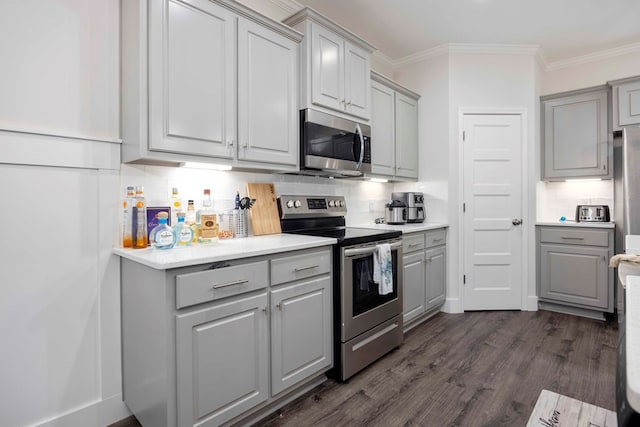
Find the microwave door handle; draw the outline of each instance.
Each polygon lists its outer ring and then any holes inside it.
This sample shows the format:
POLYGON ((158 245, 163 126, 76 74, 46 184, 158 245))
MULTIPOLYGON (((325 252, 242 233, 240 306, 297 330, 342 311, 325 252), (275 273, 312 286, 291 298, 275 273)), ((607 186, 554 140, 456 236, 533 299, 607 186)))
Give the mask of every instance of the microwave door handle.
POLYGON ((356 169, 360 169, 363 163, 365 147, 364 139, 363 136, 362 131, 359 124, 356 124, 356 128, 355 131, 358 136, 359 136, 360 142, 360 154, 359 159, 356 166, 356 169))

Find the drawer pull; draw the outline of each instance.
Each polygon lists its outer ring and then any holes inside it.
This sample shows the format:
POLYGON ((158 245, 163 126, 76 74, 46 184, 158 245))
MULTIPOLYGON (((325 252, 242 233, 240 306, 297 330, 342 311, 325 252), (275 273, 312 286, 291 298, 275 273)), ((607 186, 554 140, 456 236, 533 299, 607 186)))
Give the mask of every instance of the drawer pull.
POLYGON ((248 280, 240 280, 232 282, 223 284, 215 285, 212 288, 212 290, 214 290, 231 286, 239 285, 242 284, 247 283, 250 281, 248 280))
POLYGON ((439 242, 445 240, 442 238, 437 238, 432 240, 435 244, 435 242, 439 242))
POLYGON ((584 237, 575 237, 565 236, 561 236, 562 239, 579 240, 584 240, 584 237))
POLYGON ((317 268, 321 265, 315 264, 317 265, 311 265, 303 267, 297 267, 293 270, 297 272, 298 272, 311 269, 317 268))
POLYGON ((413 247, 422 245, 419 243, 412 243, 407 246, 409 247, 413 247))

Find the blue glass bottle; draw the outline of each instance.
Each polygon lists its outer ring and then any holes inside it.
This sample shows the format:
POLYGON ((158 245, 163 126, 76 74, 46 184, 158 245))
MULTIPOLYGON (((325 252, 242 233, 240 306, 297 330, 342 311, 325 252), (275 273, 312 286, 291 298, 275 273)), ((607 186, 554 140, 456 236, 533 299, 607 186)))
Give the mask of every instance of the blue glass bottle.
POLYGON ((164 212, 161 212, 157 214, 159 224, 151 230, 150 237, 151 243, 154 248, 161 249, 170 249, 175 245, 176 241, 176 237, 173 229, 167 225, 168 213, 164 212))
POLYGON ((174 233, 176 237, 176 241, 175 246, 180 247, 190 246, 193 241, 193 229, 189 225, 185 224, 185 212, 177 212, 177 224, 173 228, 174 233))

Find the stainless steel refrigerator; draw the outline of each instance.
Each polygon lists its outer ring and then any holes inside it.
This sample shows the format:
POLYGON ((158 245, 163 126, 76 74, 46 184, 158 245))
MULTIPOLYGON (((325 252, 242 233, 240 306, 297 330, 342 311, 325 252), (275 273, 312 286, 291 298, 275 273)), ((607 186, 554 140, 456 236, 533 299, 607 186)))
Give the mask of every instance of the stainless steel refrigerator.
MULTIPOLYGON (((616 224, 615 249, 616 254, 625 253, 625 236, 629 234, 640 235, 640 126, 628 126, 621 131, 614 132, 614 216, 616 224)), ((623 311, 623 289, 617 279, 616 292, 617 296, 616 301, 620 320, 623 311)))

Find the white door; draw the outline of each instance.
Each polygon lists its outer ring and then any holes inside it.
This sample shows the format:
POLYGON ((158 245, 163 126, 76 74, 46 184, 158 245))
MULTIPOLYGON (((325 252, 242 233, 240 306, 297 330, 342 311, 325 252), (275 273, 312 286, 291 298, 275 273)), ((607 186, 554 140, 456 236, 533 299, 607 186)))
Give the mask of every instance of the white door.
POLYGON ((522 268, 522 216, 522 171, 521 160, 522 138, 522 120, 520 115, 465 114, 464 118, 463 167, 463 185, 464 219, 463 224, 464 310, 488 310, 521 309, 523 281, 522 268))

